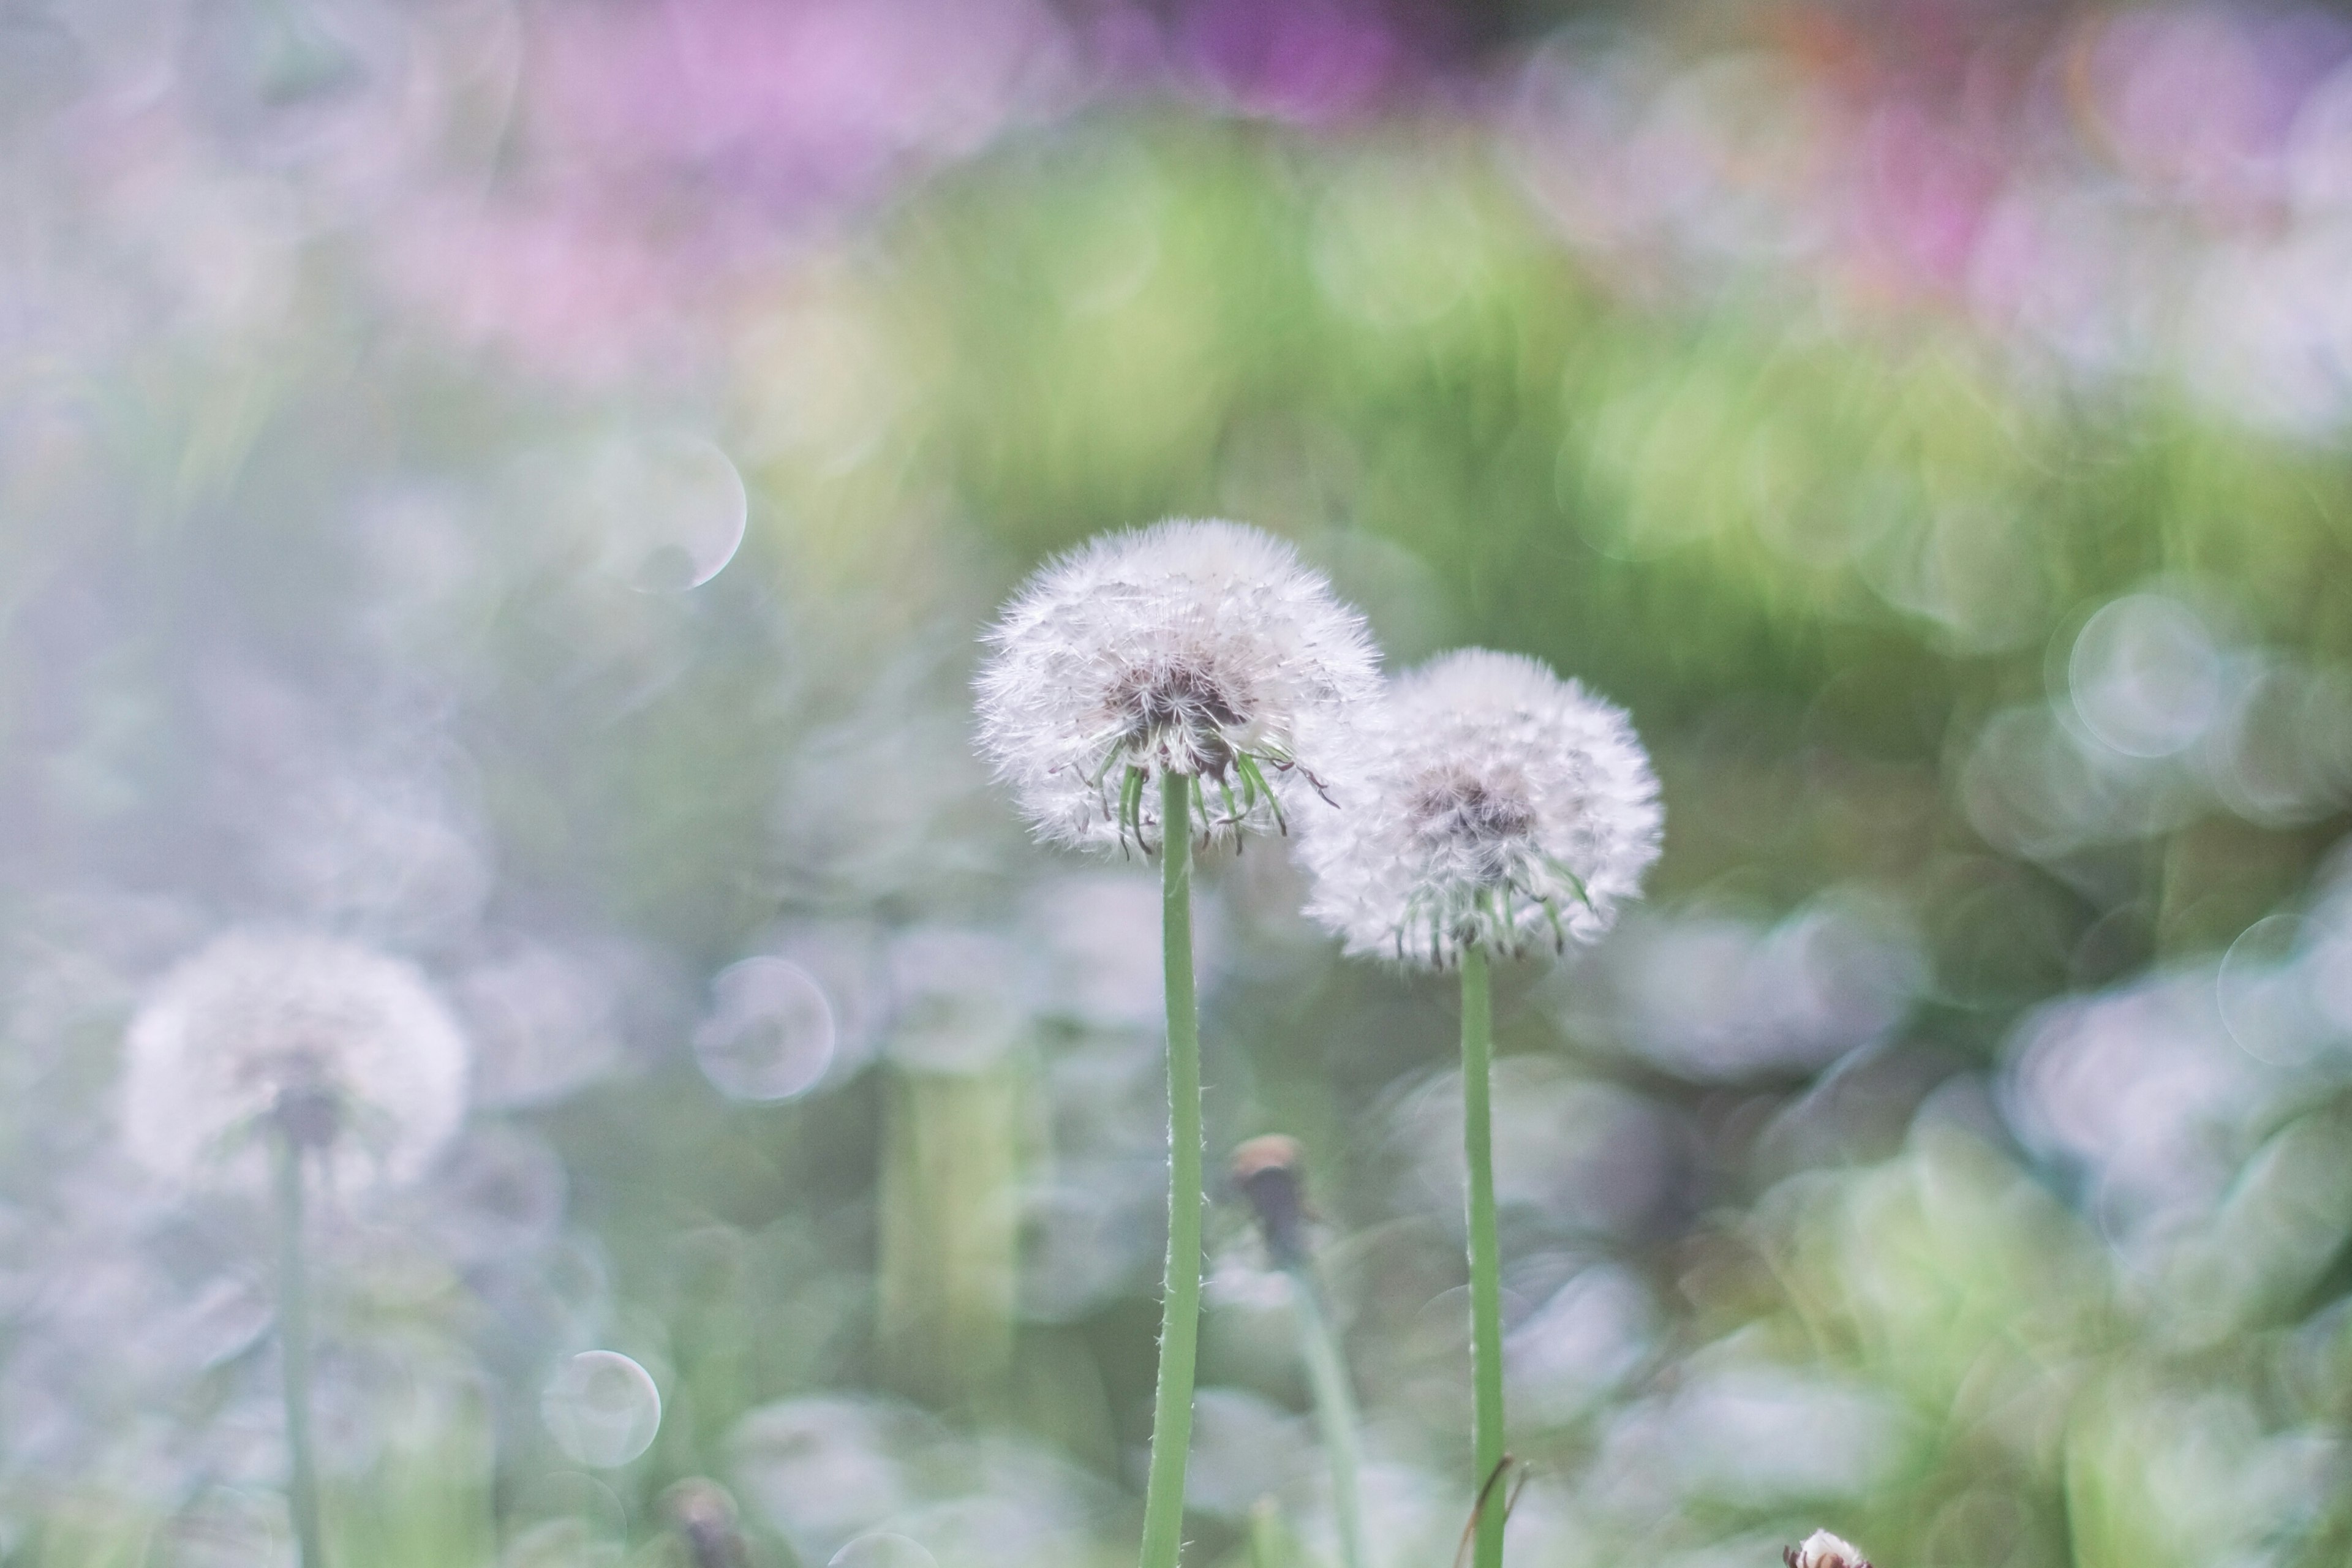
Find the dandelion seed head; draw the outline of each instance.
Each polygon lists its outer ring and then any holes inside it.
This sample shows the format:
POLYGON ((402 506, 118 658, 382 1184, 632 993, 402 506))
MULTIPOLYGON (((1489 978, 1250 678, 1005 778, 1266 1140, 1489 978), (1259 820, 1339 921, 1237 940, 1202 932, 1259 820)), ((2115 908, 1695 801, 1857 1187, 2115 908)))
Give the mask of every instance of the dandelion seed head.
POLYGON ((976 680, 981 745, 1043 838, 1079 847, 1119 848, 1140 834, 1147 846, 1157 846, 1160 784, 1171 773, 1197 780, 1195 832, 1213 840, 1282 826, 1297 801, 1318 787, 1319 751, 1339 710, 1376 691, 1378 658, 1360 616, 1336 599, 1324 577, 1301 563, 1289 545, 1256 530, 1227 521, 1174 521, 1100 538, 1040 569, 986 636, 992 651, 976 680))
POLYGON ((265 1123, 316 1154, 340 1184, 408 1182, 422 1173, 459 1126, 466 1102, 469 1047, 457 1024, 421 972, 408 963, 347 942, 298 933, 245 931, 223 935, 168 973, 131 1024, 127 1042, 124 1133, 133 1156, 160 1174, 188 1181, 250 1181, 263 1160, 265 1123))
POLYGON ((1445 656, 1391 681, 1385 700, 1361 716, 1344 744, 1333 803, 1303 815, 1302 854, 1314 883, 1308 912, 1342 936, 1349 951, 1445 968, 1472 942, 1499 955, 1595 940, 1609 929, 1658 854, 1663 815, 1650 763, 1623 712, 1527 658, 1470 648, 1445 656))
POLYGON ((1825 1531, 1817 1531, 1801 1543, 1784 1550, 1784 1563, 1790 1568, 1872 1568, 1858 1551, 1847 1542, 1825 1531))

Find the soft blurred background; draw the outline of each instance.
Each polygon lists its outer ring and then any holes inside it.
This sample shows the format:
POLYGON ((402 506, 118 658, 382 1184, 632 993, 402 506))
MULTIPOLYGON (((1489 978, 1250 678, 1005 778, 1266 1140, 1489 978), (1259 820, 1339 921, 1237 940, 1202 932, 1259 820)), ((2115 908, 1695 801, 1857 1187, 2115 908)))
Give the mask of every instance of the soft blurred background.
MULTIPOLYGON (((1091 1568, 1132 1552, 1151 1374, 1164 1166, 1152 873, 1033 849, 971 758, 966 687, 976 627, 1037 559, 1097 530, 1175 513, 1236 515, 1288 535, 1367 610, 1396 665, 1464 641, 1538 653, 1630 706, 1664 778, 1668 844, 1649 902, 1591 954, 1503 981, 1500 1146, 1515 1447, 1534 1468, 1511 1530, 1526 1568, 1759 1568, 1819 1524, 1895 1568, 2234 1568, 2342 1562, 2352 1527, 2352 13, 2307 5, 2077 6, 1999 0, 1603 5, 1492 0, 0 0, 0 1561, 12 1568, 289 1563, 265 1231, 249 1205, 141 1176, 119 1149, 123 1026, 167 967, 229 926, 317 927, 414 958, 444 990, 478 1052, 467 1131, 422 1186, 326 1205, 319 1403, 338 1568, 683 1568, 680 1507, 734 1508, 761 1568, 1091 1568)), ((1451 1002, 1445 988, 1338 962, 1270 844, 1212 871, 1203 958, 1213 1155, 1268 1130, 1305 1141, 1326 1268, 1365 1401, 1379 1568, 1444 1568, 1471 1489, 1451 1002)), ((1332 1540, 1282 1281, 1232 1201, 1214 1210, 1190 1560, 1236 1563, 1265 1496, 1315 1563, 1332 1540)))

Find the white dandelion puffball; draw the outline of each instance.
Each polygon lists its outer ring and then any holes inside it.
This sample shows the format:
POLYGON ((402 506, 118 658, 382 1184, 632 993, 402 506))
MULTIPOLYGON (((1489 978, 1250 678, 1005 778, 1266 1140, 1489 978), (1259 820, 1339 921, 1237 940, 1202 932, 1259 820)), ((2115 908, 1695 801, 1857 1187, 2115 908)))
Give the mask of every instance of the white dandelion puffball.
POLYGON ((985 637, 992 650, 976 679, 981 746, 1042 837, 1078 847, 1121 848, 1132 836, 1157 846, 1160 783, 1170 773, 1194 779, 1195 832, 1213 840, 1286 825, 1291 806, 1321 787, 1319 752, 1340 710, 1376 693, 1378 657, 1360 615, 1336 599, 1327 581, 1272 535, 1234 522, 1174 521, 1097 539, 1036 572, 985 637))
POLYGON ((1473 942, 1494 955, 1595 940, 1607 931, 1659 852, 1663 818, 1654 774, 1624 712, 1528 658, 1471 648, 1444 656, 1391 682, 1385 702, 1363 714, 1351 738, 1333 806, 1312 809, 1303 822, 1301 853, 1314 883, 1307 912, 1343 937, 1349 952, 1446 968, 1473 942))
POLYGON ((1784 1549, 1784 1561, 1789 1568, 1872 1568, 1859 1552, 1849 1543, 1825 1531, 1817 1531, 1802 1543, 1784 1549))
POLYGON ((346 942, 302 934, 243 930, 223 935, 168 973, 130 1026, 123 1131, 131 1153, 159 1174, 187 1180, 248 1180, 261 1168, 269 1118, 330 1166, 339 1184, 375 1181, 402 1184, 421 1174, 459 1126, 466 1107, 468 1049, 465 1037, 422 973, 414 964, 346 942))

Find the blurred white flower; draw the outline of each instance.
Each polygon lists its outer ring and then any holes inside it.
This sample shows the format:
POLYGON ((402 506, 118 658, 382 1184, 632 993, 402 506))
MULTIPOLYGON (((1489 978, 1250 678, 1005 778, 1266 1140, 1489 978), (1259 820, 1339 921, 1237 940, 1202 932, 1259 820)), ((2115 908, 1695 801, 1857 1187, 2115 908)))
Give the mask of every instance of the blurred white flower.
POLYGON ((1752 1507, 1799 1500, 1867 1496, 1899 1468, 1912 1434, 1898 1410, 1877 1388, 1822 1373, 1747 1359, 1745 1344, 1728 1343, 1687 1361, 1675 1391, 1636 1403, 1612 1421, 1594 1465, 1594 1489, 1632 1507, 1670 1510, 1700 1497, 1752 1507))
POLYGON ((1185 1495, 1188 1510, 1230 1520, 1244 1519, 1259 1499, 1280 1491, 1314 1451, 1298 1419, 1263 1395, 1244 1388, 1211 1386, 1198 1390, 1185 1495))
POLYGON ((1576 1419, 1632 1376, 1652 1354, 1657 1339, 1657 1310, 1649 1292, 1633 1274, 1614 1265, 1599 1265, 1580 1272, 1509 1331, 1505 1348, 1514 1418, 1562 1425, 1576 1419))
POLYGON ((2087 1179, 2090 1207, 2119 1244, 2159 1237, 2186 1218, 2218 1205, 2253 1143, 2255 1129, 2291 1085, 2288 1075, 2241 1047, 2231 1035, 2214 967, 2200 965, 2147 976, 2112 991, 2055 1001, 2025 1018, 2011 1046, 2003 1099, 2008 1118, 2029 1150, 2075 1164, 2087 1179))
POLYGON ((224 935, 169 973, 132 1023, 128 1038, 124 1131, 133 1156, 157 1173, 182 1180, 249 1175, 261 1158, 257 1125, 267 1116, 286 1118, 289 1133, 315 1149, 341 1182, 361 1178, 404 1184, 423 1173, 458 1127, 465 1110, 468 1061, 467 1039, 424 975, 413 964, 345 942, 300 934, 248 931, 224 935))
POLYGON ((915 1472, 923 1455, 939 1446, 940 1436, 929 1419, 910 1407, 882 1400, 812 1396, 763 1405, 744 1415, 729 1439, 734 1490, 747 1507, 782 1532, 803 1561, 824 1562, 854 1537, 907 1509, 917 1496, 915 1472))
POLYGON ((1349 951, 1446 967, 1472 942, 1506 955, 1538 942, 1560 948, 1603 935, 1659 852, 1663 816, 1650 763, 1623 712, 1526 657, 1470 649, 1449 654, 1392 682, 1385 704, 1356 727, 1334 809, 1312 809, 1305 818, 1301 851, 1316 884, 1308 911, 1344 937, 1349 951))
POLYGON ((1042 837, 1078 847, 1116 848, 1131 834, 1156 844, 1160 779, 1173 773, 1196 780, 1196 832, 1215 839, 1281 825, 1305 784, 1320 782, 1317 752, 1326 716, 1376 691, 1377 656, 1359 615, 1336 600, 1323 576, 1302 564, 1289 546, 1255 529, 1225 521, 1175 521, 1100 538, 1039 570, 986 637, 993 650, 977 678, 981 746, 1042 837))
POLYGON ((1865 889, 1842 886, 1769 925, 1734 913, 1702 910, 1669 916, 1639 912, 1588 963, 1563 967, 1553 988, 1563 1017, 1577 1037, 1612 1042, 1675 1075, 1696 1081, 1730 1080, 1759 1074, 1807 1073, 1882 1041, 1901 1025, 1928 977, 1919 940, 1902 907, 1865 889))

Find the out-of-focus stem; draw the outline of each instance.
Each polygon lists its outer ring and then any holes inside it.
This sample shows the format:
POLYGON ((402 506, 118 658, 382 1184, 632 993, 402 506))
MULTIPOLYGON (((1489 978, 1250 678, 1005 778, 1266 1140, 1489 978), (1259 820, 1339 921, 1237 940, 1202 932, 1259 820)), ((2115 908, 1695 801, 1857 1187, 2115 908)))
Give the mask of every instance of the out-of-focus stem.
POLYGON ((1330 1480, 1343 1568, 1366 1568, 1360 1493, 1360 1450, 1353 1394, 1335 1330, 1309 1261, 1302 1256, 1288 1264, 1303 1356, 1306 1361, 1330 1480))
POLYGON ((1013 1349, 1017 1243, 1019 1073, 1011 1063, 998 1063, 971 1075, 894 1069, 886 1079, 885 1130, 878 1192, 877 1340, 889 1377, 901 1390, 927 1403, 975 1414, 989 1413, 1003 1395, 1013 1349))
POLYGON ((283 1129, 272 1129, 269 1140, 273 1154, 278 1241, 278 1316, 286 1431, 289 1459, 288 1491, 299 1568, 325 1568, 310 1421, 310 1327, 303 1246, 302 1146, 283 1129))
POLYGON ((1269 1496, 1261 1498, 1252 1508, 1249 1523, 1248 1541, 1250 1568, 1294 1568, 1294 1554, 1276 1500, 1269 1496))
POLYGON ((1485 951, 1474 943, 1465 945, 1461 963, 1463 1086, 1474 1373, 1474 1485, 1480 1489, 1473 1568, 1498 1568, 1502 1561, 1507 1486, 1499 1472, 1506 1460, 1499 1293, 1499 1252, 1493 1176, 1490 1094, 1491 1006, 1488 965, 1485 951))
POLYGON ((1175 1568, 1181 1553, 1186 1464, 1192 1422, 1200 1301, 1203 1152, 1197 1010, 1192 946, 1190 776, 1169 773, 1162 778, 1160 827, 1163 892, 1162 925, 1171 1120, 1170 1226, 1158 1373, 1140 1568, 1175 1568))
POLYGON ((1307 1366, 1331 1486, 1343 1568, 1363 1568, 1365 1557, 1360 1503, 1360 1451, 1353 1393, 1337 1330, 1324 1298, 1308 1245, 1302 1151, 1297 1141, 1281 1134, 1267 1134, 1249 1140, 1234 1150, 1231 1169, 1234 1185, 1255 1210, 1270 1258, 1290 1281, 1302 1357, 1307 1366))

